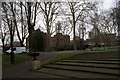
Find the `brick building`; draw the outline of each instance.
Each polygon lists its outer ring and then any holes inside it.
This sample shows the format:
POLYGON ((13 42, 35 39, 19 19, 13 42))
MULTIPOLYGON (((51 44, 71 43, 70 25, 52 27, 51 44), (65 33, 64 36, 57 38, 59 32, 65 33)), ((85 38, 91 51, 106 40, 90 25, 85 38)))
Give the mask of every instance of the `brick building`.
POLYGON ((68 35, 64 35, 61 33, 56 34, 55 36, 50 38, 50 47, 52 50, 59 49, 65 49, 70 43, 70 36, 68 35))
MULTIPOLYGON (((50 50, 55 50, 59 48, 62 49, 69 45, 70 41, 70 37, 67 35, 62 35, 62 33, 59 33, 57 34, 52 37, 50 37, 50 43, 49 41, 50 50)), ((44 47, 42 49, 42 51, 47 49, 46 48, 47 44, 46 46, 47 40, 47 34, 43 32, 42 32, 39 30, 34 30, 32 34, 32 36, 36 35, 37 33, 42 34, 36 37, 41 37, 42 35, 43 40, 41 41, 38 42, 40 43, 44 43, 40 46, 44 47)), ((29 35, 28 38, 26 40, 26 46, 28 50, 29 48, 29 35)), ((31 41, 35 43, 37 42, 33 41, 31 41)), ((34 39, 33 38, 33 40, 34 40, 34 39)))

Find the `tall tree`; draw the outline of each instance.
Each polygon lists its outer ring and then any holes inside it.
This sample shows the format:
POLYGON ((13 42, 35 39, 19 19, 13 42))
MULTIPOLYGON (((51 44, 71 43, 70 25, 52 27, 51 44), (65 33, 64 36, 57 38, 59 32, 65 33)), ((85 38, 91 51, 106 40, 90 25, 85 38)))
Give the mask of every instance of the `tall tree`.
POLYGON ((13 21, 13 15, 12 15, 10 10, 13 8, 13 2, 3 2, 2 5, 3 12, 2 12, 5 16, 5 21, 7 24, 9 29, 10 37, 10 43, 11 53, 10 57, 11 55, 10 60, 11 64, 14 64, 15 63, 15 59, 13 49, 14 33, 15 33, 15 25, 13 23, 14 19, 13 21))
POLYGON ((28 31, 29 35, 29 50, 32 51, 32 47, 31 44, 33 43, 32 40, 32 33, 34 29, 35 23, 36 25, 36 20, 38 7, 38 2, 33 2, 35 3, 31 2, 27 2, 27 6, 25 7, 27 18, 28 31), (35 11, 32 11, 33 10, 35 11))
POLYGON ((53 32, 51 31, 53 23, 55 20, 58 14, 58 12, 57 12, 60 5, 58 4, 60 3, 54 2, 42 2, 40 3, 39 4, 41 9, 44 17, 45 24, 47 31, 46 29, 47 33, 47 40, 46 47, 46 51, 49 51, 50 44, 49 43, 50 41, 50 37, 52 33, 53 35, 53 32))
POLYGON ((92 42, 96 43, 94 44, 105 43, 106 44, 114 40, 115 38, 113 40, 112 36, 113 37, 112 35, 117 33, 117 28, 118 30, 116 23, 115 24, 115 19, 113 19, 114 17, 114 13, 111 9, 109 10, 104 11, 106 10, 101 11, 103 10, 100 11, 96 10, 91 13, 94 13, 90 16, 91 20, 90 24, 92 25, 94 30, 92 31, 94 34, 93 33, 94 37, 92 40, 92 42), (109 39, 108 37, 109 34, 109 39), (111 36, 111 40, 110 38, 111 36))
POLYGON ((71 24, 73 28, 73 42, 74 50, 76 50, 76 26, 78 21, 83 21, 83 19, 81 19, 82 15, 84 12, 89 12, 87 11, 93 10, 93 9, 95 5, 93 3, 89 2, 87 2, 83 0, 84 1, 78 2, 68 2, 69 7, 71 14, 72 19, 70 20, 72 20, 71 23, 71 24))
POLYGON ((9 32, 7 28, 8 28, 5 22, 2 20, 2 24, 0 25, 3 27, 0 27, 0 34, 1 38, 0 38, 2 42, 2 46, 3 50, 2 48, 3 53, 5 53, 5 42, 8 32, 9 32))
POLYGON ((15 27, 16 28, 17 36, 20 42, 21 46, 24 46, 24 44, 23 44, 26 36, 28 32, 27 31, 26 26, 27 28, 26 19, 24 18, 25 16, 25 14, 24 16, 25 12, 23 9, 23 2, 20 2, 16 3, 18 2, 14 3, 14 6, 11 10, 13 15, 15 27), (20 28, 20 26, 21 26, 21 27, 20 28), (23 13, 23 12, 24 12, 24 13, 23 13))

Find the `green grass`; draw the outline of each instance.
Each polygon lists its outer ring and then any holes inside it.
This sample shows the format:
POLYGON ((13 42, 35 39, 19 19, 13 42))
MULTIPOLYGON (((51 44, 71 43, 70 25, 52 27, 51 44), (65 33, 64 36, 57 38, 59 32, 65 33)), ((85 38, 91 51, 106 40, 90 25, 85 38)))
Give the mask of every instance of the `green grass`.
POLYGON ((67 53, 65 54, 59 54, 55 57, 49 60, 42 65, 42 66, 48 64, 61 60, 69 57, 70 57, 74 56, 79 53, 67 53))
MULTIPOLYGON (((15 54, 15 64, 17 64, 25 61, 26 60, 30 59, 31 57, 29 55, 25 54, 15 54)), ((2 64, 3 66, 7 66, 10 65, 10 55, 2 55, 2 64)))

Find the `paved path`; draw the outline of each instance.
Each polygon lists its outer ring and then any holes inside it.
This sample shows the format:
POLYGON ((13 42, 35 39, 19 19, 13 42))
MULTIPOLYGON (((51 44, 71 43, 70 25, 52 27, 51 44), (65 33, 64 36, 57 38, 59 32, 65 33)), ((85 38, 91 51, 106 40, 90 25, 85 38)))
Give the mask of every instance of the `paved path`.
MULTIPOLYGON (((10 67, 6 66, 8 67, 3 67, 2 71, 3 69, 2 73, 4 74, 2 74, 3 78, 64 78, 60 76, 56 76, 51 74, 42 73, 35 71, 30 70, 31 66, 30 68, 30 62, 31 60, 27 61, 26 61, 22 63, 9 66, 10 67)), ((40 61, 42 65, 45 61, 46 61, 58 55, 59 54, 67 53, 71 53, 75 51, 63 51, 61 52, 55 52, 43 53, 39 53, 41 54, 37 57, 40 61)), ((78 52, 77 50, 76 52, 78 52)))

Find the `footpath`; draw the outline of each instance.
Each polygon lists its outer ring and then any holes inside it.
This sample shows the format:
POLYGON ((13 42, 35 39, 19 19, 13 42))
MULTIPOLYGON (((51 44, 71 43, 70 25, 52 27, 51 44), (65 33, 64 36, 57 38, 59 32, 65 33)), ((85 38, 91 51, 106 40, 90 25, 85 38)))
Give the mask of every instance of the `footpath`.
MULTIPOLYGON (((13 65, 9 66, 5 67, 7 66, 3 67, 2 68, 2 78, 64 78, 61 76, 53 75, 51 74, 43 73, 35 71, 32 71, 31 69, 31 65, 30 64, 31 60, 27 61, 25 61, 25 62, 13 65)), ((46 52, 40 53, 40 55, 36 58, 39 59, 41 64, 42 64, 52 58, 58 55, 58 54, 71 53, 75 51, 61 51, 59 52, 47 52, 49 53, 46 52)), ((77 50, 76 52, 78 52, 77 50)))

